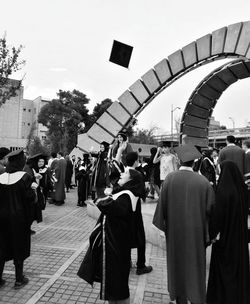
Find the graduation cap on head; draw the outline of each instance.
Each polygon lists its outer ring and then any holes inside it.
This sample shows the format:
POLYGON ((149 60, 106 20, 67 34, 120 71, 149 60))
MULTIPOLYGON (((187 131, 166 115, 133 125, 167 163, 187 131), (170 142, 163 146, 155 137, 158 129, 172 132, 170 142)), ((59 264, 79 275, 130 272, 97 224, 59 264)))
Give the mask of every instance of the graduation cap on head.
POLYGON ((132 53, 133 47, 115 40, 114 40, 109 61, 122 66, 126 68, 128 68, 130 60, 132 53))
POLYGON ((45 154, 41 153, 36 153, 38 154, 35 154, 29 157, 29 160, 37 160, 41 158, 42 159, 47 159, 47 156, 45 154))
POLYGON ((194 145, 188 144, 184 144, 186 145, 179 146, 175 148, 174 149, 177 154, 180 161, 184 163, 187 162, 200 158, 202 155, 194 145))
POLYGON ((20 157, 23 157, 24 156, 24 152, 23 150, 25 149, 17 149, 19 150, 15 150, 6 155, 6 156, 8 159, 8 161, 12 161, 20 157))

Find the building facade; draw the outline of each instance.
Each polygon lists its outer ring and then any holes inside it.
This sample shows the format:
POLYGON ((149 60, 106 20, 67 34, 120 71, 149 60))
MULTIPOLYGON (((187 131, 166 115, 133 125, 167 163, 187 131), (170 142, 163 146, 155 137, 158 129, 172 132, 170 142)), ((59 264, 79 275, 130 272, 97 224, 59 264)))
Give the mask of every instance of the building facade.
POLYGON ((34 100, 23 99, 23 87, 21 86, 18 90, 16 96, 11 98, 4 104, 0 107, 0 147, 6 147, 13 150, 26 147, 29 135, 32 132, 34 136, 38 136, 43 141, 46 137, 46 128, 37 122, 38 114, 42 106, 46 104, 48 101, 39 96, 34 100))

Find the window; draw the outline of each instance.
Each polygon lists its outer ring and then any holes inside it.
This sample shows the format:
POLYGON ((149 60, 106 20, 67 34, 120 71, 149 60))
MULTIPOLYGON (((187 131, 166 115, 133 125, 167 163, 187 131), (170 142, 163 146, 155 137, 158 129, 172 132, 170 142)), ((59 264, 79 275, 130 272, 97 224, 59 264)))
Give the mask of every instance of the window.
POLYGON ((30 123, 27 123, 28 126, 30 126, 30 123))
POLYGON ((31 112, 31 109, 29 109, 28 112, 31 112))
POLYGON ((23 111, 26 111, 26 108, 23 108, 23 111))

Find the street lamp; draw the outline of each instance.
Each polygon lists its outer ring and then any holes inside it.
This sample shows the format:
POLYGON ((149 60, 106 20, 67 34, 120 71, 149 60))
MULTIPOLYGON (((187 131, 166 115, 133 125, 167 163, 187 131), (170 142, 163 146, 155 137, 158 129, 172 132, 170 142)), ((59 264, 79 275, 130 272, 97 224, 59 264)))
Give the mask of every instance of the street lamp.
POLYGON ((233 125, 233 129, 235 129, 235 120, 231 117, 227 117, 232 121, 233 125))
POLYGON ((173 114, 175 110, 180 109, 182 108, 178 107, 173 108, 173 103, 171 106, 171 147, 173 147, 173 114))

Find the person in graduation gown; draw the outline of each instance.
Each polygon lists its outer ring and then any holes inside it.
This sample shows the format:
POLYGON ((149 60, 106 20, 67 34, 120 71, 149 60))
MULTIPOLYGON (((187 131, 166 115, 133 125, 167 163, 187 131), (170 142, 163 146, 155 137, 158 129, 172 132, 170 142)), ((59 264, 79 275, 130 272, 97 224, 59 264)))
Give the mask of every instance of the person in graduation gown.
POLYGON ((73 165, 68 154, 67 156, 66 154, 65 159, 66 163, 66 167, 65 180, 66 192, 69 192, 70 187, 71 189, 71 184, 73 172, 73 165))
POLYGON ((65 203, 64 201, 66 197, 65 190, 65 184, 66 166, 67 164, 65 158, 64 160, 63 154, 62 152, 58 152, 57 155, 58 160, 56 164, 55 173, 55 182, 54 186, 55 190, 53 198, 54 200, 54 204, 58 206, 62 205, 65 203))
POLYGON ((77 187, 78 199, 77 206, 82 207, 86 206, 86 204, 85 202, 88 198, 88 184, 89 174, 88 167, 86 163, 82 162, 81 166, 80 164, 79 166, 75 176, 77 181, 77 187))
POLYGON ((30 242, 31 244, 30 228, 32 221, 31 207, 36 197, 32 183, 32 179, 29 174, 22 171, 25 164, 25 158, 23 150, 18 150, 8 154, 8 161, 6 169, 6 172, 0 175, 0 258, 0 288, 4 285, 5 281, 2 276, 4 267, 6 261, 13 260, 15 267, 15 277, 16 279, 14 287, 15 289, 19 289, 28 283, 28 278, 23 275, 23 263, 30 255, 30 242))
MULTIPOLYGON (((133 215, 136 209, 138 201, 141 195, 144 195, 144 190, 141 186, 141 174, 132 168, 121 175, 119 182, 120 187, 118 191, 110 197, 99 198, 94 202, 101 212, 96 229, 101 225, 100 230, 102 234, 102 240, 100 246, 101 253, 99 254, 100 264, 96 254, 94 255, 97 261, 95 261, 96 267, 92 267, 93 274, 90 272, 91 268, 87 264, 87 254, 78 272, 79 276, 91 284, 96 280, 96 274, 99 274, 98 279, 101 283, 100 298, 106 300, 110 303, 130 304, 130 295, 128 282, 130 270, 130 251, 134 241, 135 235, 132 233, 133 229, 134 219, 133 215)), ((92 249, 94 246, 90 246, 92 249)))
POLYGON ((216 173, 215 166, 212 159, 211 155, 212 151, 208 149, 204 149, 202 152, 202 156, 200 164, 199 171, 198 172, 207 178, 210 183, 213 187, 215 190, 216 186, 216 173))
POLYGON ((208 233, 208 220, 212 206, 215 200, 213 188, 207 179, 192 170, 193 160, 202 156, 199 152, 193 145, 187 144, 174 149, 175 150, 181 163, 179 170, 168 174, 162 186, 159 202, 156 208, 153 220, 154 225, 165 233, 166 240, 167 256, 168 290, 172 301, 175 300, 179 304, 187 304, 188 299, 191 303, 200 304, 205 303, 206 297, 206 246, 209 242, 208 233))
POLYGON ((212 244, 212 250, 209 275, 207 293, 207 304, 250 304, 250 280, 249 257, 248 242, 247 238, 248 228, 247 222, 248 214, 247 189, 240 171, 235 163, 231 161, 223 161, 221 164, 221 170, 216 193, 216 203, 213 210, 209 227, 210 234, 210 238, 216 241, 212 244))
POLYGON ((104 196, 104 191, 107 186, 109 186, 109 173, 107 161, 107 155, 109 147, 108 143, 104 141, 100 145, 100 151, 97 157, 97 160, 94 167, 92 175, 93 188, 95 191, 97 199, 98 198, 104 196))
MULTIPOLYGON (((41 190, 39 186, 39 180, 43 177, 38 172, 38 164, 37 166, 38 158, 43 154, 40 153, 33 155, 28 158, 24 167, 23 170, 31 176, 33 184, 35 182, 37 186, 35 191, 36 193, 36 200, 33 202, 32 207, 32 221, 37 221, 35 222, 39 223, 43 221, 42 211, 44 206, 44 200, 42 200, 41 190)), ((31 233, 33 234, 37 233, 33 230, 31 230, 31 233)))

